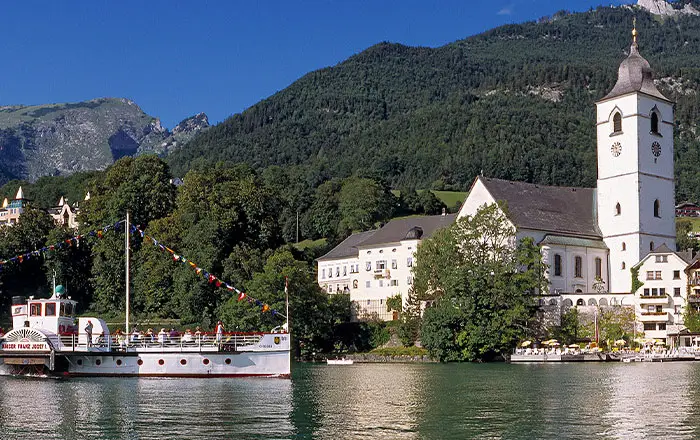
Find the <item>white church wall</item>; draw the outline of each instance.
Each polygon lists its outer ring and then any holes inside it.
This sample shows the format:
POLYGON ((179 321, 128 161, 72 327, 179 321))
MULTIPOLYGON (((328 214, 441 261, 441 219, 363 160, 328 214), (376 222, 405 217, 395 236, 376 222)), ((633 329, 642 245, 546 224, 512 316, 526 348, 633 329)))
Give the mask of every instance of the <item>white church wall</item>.
POLYGON ((460 209, 457 216, 457 219, 467 216, 471 216, 475 214, 479 208, 485 205, 490 205, 497 202, 496 201, 487 189, 480 179, 476 179, 468 195, 460 209))

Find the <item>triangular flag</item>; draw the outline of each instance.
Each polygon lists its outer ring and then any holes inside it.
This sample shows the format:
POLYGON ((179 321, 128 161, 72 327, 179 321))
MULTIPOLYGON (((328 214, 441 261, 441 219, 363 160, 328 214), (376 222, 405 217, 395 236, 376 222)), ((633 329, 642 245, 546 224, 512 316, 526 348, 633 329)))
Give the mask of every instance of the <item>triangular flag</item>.
POLYGON ((238 294, 238 301, 239 301, 243 300, 246 296, 247 295, 243 292, 240 292, 239 296, 238 294))

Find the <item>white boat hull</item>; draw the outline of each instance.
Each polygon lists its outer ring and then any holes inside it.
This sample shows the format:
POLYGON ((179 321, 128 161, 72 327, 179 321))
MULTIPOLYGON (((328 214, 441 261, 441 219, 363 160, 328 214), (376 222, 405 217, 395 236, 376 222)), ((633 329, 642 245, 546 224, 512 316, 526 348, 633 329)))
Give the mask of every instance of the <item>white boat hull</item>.
POLYGON ((211 340, 199 343, 194 342, 160 343, 154 342, 117 345, 88 346, 84 343, 74 343, 75 338, 56 339, 36 330, 31 330, 26 342, 19 343, 3 342, 0 346, 0 373, 12 375, 39 375, 44 374, 58 376, 131 376, 156 377, 241 377, 248 376, 271 377, 290 377, 290 336, 285 333, 273 333, 239 336, 229 336, 220 343, 211 340))

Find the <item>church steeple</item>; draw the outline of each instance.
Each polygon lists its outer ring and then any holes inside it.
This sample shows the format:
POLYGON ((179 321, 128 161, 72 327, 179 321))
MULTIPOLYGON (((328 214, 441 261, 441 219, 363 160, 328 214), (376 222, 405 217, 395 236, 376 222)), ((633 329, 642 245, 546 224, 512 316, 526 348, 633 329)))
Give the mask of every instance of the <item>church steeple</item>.
POLYGON ((620 63, 616 84, 607 96, 597 102, 597 157, 598 161, 597 206, 598 225, 609 251, 610 292, 629 292, 631 288, 630 268, 656 247, 665 244, 670 248, 675 248, 673 145, 673 104, 655 87, 651 65, 639 52, 638 40, 639 34, 635 24, 632 31, 632 38, 629 55, 620 63))
POLYGON ((617 82, 609 94, 604 97, 601 101, 603 101, 631 93, 640 92, 665 101, 670 102, 656 87, 653 80, 653 72, 648 61, 640 55, 638 44, 638 32, 636 26, 636 19, 635 17, 632 33, 632 42, 628 57, 622 61, 619 67, 617 82))

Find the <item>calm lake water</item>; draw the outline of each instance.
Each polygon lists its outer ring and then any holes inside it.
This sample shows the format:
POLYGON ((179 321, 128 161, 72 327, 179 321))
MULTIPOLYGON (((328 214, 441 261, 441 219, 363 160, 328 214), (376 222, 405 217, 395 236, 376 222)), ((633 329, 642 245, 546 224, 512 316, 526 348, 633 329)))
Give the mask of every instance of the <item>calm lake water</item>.
POLYGON ((264 379, 79 379, 61 380, 0 378, 0 439, 153 439, 166 440, 184 438, 221 439, 339 439, 382 438, 394 439, 539 438, 700 438, 700 362, 629 364, 471 365, 373 364, 342 366, 294 364, 292 380, 264 379))

